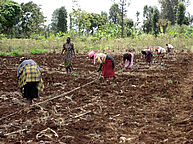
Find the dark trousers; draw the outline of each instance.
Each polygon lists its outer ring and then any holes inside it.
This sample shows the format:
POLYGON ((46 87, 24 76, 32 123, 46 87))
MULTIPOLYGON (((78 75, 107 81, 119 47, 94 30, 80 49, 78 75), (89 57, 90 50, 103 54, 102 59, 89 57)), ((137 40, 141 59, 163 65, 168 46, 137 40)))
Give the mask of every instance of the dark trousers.
POLYGON ((37 86, 38 82, 29 82, 25 85, 24 86, 24 98, 31 99, 39 97, 38 96, 38 91, 37 86))

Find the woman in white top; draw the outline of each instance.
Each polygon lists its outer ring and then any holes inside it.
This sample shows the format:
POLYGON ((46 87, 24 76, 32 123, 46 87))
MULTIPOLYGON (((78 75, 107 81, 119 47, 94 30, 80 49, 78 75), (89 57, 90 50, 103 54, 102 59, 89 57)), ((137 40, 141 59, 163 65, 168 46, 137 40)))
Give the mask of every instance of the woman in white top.
POLYGON ((166 52, 165 48, 164 48, 160 46, 158 46, 157 48, 156 46, 157 55, 162 57, 163 58, 165 56, 166 52))
POLYGON ((172 51, 170 50, 174 48, 171 44, 166 44, 166 48, 167 46, 168 53, 172 51))

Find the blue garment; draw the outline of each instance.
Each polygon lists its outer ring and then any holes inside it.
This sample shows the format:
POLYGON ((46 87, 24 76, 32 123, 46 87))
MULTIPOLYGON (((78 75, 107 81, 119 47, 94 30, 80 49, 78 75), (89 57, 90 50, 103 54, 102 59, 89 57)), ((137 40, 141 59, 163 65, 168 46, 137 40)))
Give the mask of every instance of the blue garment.
POLYGON ((25 60, 18 66, 17 71, 17 77, 21 76, 20 75, 19 71, 20 69, 20 68, 29 63, 33 63, 37 65, 37 67, 41 73, 41 70, 37 63, 31 59, 28 60, 25 60))

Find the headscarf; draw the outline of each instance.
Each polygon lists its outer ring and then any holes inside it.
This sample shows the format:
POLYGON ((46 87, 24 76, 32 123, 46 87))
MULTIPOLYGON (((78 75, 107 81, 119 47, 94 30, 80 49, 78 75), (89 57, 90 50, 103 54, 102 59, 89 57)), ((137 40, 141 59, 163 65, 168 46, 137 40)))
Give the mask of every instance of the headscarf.
POLYGON ((93 57, 94 61, 94 65, 96 62, 96 58, 97 54, 92 50, 93 51, 90 51, 88 55, 89 55, 90 59, 91 58, 93 57))
POLYGON ((71 40, 70 37, 67 37, 67 41, 66 39, 67 43, 70 43, 71 40))

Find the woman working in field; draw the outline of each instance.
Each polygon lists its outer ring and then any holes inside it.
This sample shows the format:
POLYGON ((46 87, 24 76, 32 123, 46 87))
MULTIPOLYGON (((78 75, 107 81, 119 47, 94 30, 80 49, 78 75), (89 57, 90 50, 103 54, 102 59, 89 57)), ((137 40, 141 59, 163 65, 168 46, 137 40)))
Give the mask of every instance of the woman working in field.
POLYGON ((22 57, 20 60, 20 64, 17 69, 17 75, 19 87, 23 95, 23 97, 27 99, 27 108, 29 109, 32 103, 33 98, 37 98, 38 96, 38 90, 43 90, 44 87, 43 82, 41 75, 41 70, 37 63, 31 59, 29 59, 22 57), (24 93, 23 93, 23 89, 24 89, 24 93))
POLYGON ((170 44, 166 44, 166 46, 169 54, 171 51, 171 49, 175 48, 170 44))
POLYGON ((164 56, 165 56, 166 52, 165 48, 164 48, 160 46, 158 46, 157 48, 156 46, 157 58, 156 59, 160 57, 161 57, 161 62, 164 56))
POLYGON ((134 57, 133 53, 129 52, 124 54, 123 55, 123 63, 125 68, 128 69, 132 68, 133 64, 133 61, 134 57))
POLYGON ((73 53, 75 57, 75 53, 74 44, 69 41, 71 41, 69 36, 68 38, 67 36, 67 40, 65 44, 64 42, 63 48, 61 53, 62 55, 65 50, 64 57, 65 67, 68 74, 69 70, 71 73, 72 69, 72 59, 73 53))
POLYGON ((102 72, 102 76, 103 74, 104 78, 113 77, 115 80, 115 70, 114 72, 115 64, 114 59, 110 56, 103 53, 96 53, 93 51, 92 50, 89 54, 89 57, 94 60, 94 65, 96 62, 101 64, 100 65, 100 66, 97 72, 103 71, 102 72))
POLYGON ((152 61, 153 55, 153 53, 148 49, 146 49, 140 52, 145 56, 146 63, 149 63, 149 67, 152 61))
POLYGON ((156 51, 158 56, 163 58, 165 56, 166 52, 165 48, 164 48, 160 46, 158 46, 157 48, 156 46, 156 51))

